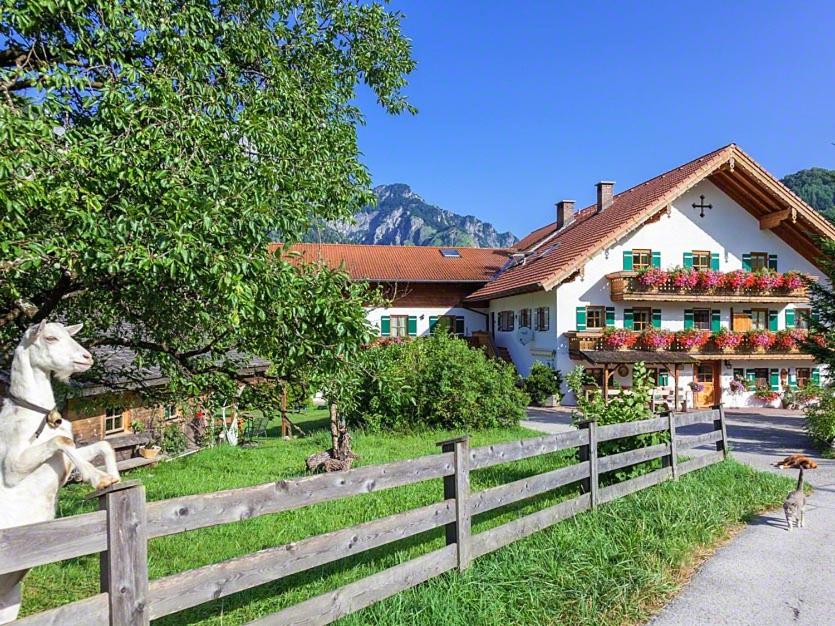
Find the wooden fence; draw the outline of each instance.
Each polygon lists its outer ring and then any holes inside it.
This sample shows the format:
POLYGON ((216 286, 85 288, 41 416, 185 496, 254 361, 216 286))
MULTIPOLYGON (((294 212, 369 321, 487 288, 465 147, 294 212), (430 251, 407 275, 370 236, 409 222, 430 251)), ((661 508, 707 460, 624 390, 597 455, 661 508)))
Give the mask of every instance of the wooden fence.
POLYGON ((53 626, 57 624, 135 626, 204 603, 444 526, 446 546, 252 622, 265 625, 323 625, 455 568, 465 569, 472 560, 554 524, 577 513, 722 460, 728 454, 722 407, 716 410, 674 414, 642 421, 603 426, 587 421, 579 430, 469 449, 467 437, 441 443, 441 453, 387 464, 236 489, 146 503, 144 487, 136 481, 123 482, 100 495, 100 511, 0 531, 0 574, 100 552, 101 592, 94 596, 14 621, 20 626, 53 626), (443 477, 444 501, 321 535, 157 579, 148 579, 147 544, 149 539, 295 509, 322 502, 398 487, 443 477), (579 463, 476 492, 470 493, 469 472, 577 447, 579 463), (579 482, 582 494, 472 536, 471 517, 579 482), (615 439, 656 432, 668 432, 670 442, 600 457, 597 444, 615 439), (599 475, 654 459, 662 459, 662 468, 616 484, 600 486, 599 475), (676 428, 702 422, 713 423, 713 431, 693 436, 680 436, 676 428), (702 444, 715 444, 715 450, 679 463, 679 452, 702 444))

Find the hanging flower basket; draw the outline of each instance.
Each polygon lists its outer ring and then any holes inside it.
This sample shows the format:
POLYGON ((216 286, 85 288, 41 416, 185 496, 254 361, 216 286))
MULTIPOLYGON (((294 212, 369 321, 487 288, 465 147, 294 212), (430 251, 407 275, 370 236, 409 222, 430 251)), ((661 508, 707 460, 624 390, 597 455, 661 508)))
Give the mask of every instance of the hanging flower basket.
POLYGON ((734 379, 729 384, 729 390, 730 394, 736 396, 740 395, 747 390, 746 384, 740 380, 734 379))
POLYGON ((700 393, 704 391, 704 384, 701 383, 696 381, 693 381, 688 384, 689 387, 693 393, 700 393))

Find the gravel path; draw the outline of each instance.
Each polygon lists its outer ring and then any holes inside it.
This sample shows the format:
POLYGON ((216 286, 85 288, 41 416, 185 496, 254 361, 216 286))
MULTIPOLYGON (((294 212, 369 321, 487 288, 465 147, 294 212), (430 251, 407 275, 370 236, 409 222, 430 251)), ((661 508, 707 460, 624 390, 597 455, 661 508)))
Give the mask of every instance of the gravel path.
POLYGON ((811 449, 802 429, 802 418, 796 411, 764 410, 755 413, 728 409, 728 433, 734 458, 761 469, 778 472, 771 464, 791 453, 804 452, 818 459, 819 469, 805 472, 806 479, 815 488, 807 503, 806 527, 787 532, 782 510, 757 517, 736 537, 706 562, 679 594, 649 623, 653 626, 724 625, 745 626, 822 625, 835 623, 835 460, 823 460, 811 449))

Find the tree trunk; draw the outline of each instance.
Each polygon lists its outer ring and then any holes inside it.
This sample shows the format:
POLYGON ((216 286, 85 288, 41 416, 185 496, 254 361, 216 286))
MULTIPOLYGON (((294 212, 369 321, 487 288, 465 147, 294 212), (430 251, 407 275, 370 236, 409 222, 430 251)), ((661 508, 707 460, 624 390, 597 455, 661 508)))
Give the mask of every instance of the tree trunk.
POLYGON ((347 470, 351 468, 353 461, 359 457, 351 451, 351 437, 347 430, 347 424, 339 418, 338 410, 335 403, 329 403, 331 439, 332 445, 330 450, 324 451, 311 455, 306 461, 308 470, 315 473, 347 470))

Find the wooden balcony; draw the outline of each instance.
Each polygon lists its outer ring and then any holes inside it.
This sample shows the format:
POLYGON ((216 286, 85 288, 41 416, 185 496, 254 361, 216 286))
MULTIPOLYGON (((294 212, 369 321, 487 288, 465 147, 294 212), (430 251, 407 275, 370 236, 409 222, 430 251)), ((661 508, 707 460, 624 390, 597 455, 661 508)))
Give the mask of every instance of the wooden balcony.
POLYGON ((701 289, 697 288, 680 289, 669 283, 656 287, 647 287, 638 283, 636 271, 621 271, 607 274, 610 284, 611 300, 627 302, 707 302, 716 303, 720 302, 741 303, 808 303, 808 294, 805 286, 794 290, 772 290, 744 289, 734 290, 722 288, 701 289))
MULTIPOLYGON (((674 342, 670 349, 659 354, 670 355, 671 353, 701 361, 706 360, 737 359, 743 358, 747 360, 814 360, 813 355, 796 350, 790 350, 771 348, 764 351, 755 348, 748 344, 747 339, 743 338, 742 343, 736 348, 730 351, 721 350, 711 338, 704 347, 697 351, 689 351, 681 349, 674 342)), ((652 353, 637 346, 633 349, 621 350, 612 350, 604 345, 602 331, 570 331, 565 333, 569 341, 569 353, 572 358, 585 361, 587 357, 583 352, 595 352, 622 353, 622 357, 618 361, 629 362, 632 355, 636 361, 652 353)), ((664 361, 664 358, 659 358, 659 362, 664 361)), ((684 362, 684 358, 679 361, 684 362)))

